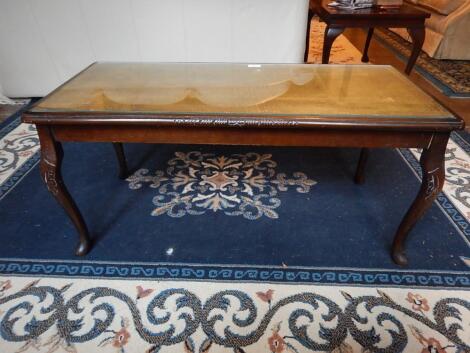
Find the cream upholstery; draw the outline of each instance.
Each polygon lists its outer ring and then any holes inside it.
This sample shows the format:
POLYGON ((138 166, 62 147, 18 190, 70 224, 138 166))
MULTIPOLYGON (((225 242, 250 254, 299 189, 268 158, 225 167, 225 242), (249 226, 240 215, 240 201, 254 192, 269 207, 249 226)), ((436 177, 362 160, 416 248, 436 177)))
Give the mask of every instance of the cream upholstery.
MULTIPOLYGON (((404 0, 408 3, 430 13, 431 17, 426 22, 426 38, 422 49, 431 57, 439 59, 470 60, 470 0, 404 0)), ((405 30, 401 29, 394 29, 394 31, 406 39, 411 40, 405 30)))
POLYGON ((450 14, 456 10, 465 3, 465 0, 418 0, 416 3, 423 7, 439 14, 446 16, 450 14))

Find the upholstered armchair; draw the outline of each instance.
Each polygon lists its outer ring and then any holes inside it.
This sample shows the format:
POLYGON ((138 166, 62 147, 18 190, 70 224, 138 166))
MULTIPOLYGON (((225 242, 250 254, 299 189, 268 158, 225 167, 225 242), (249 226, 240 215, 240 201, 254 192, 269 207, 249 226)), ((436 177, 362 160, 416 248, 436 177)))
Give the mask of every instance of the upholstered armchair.
MULTIPOLYGON (((426 38, 422 49, 429 55, 434 58, 439 59, 470 60, 470 0, 404 0, 408 3, 430 13, 431 17, 426 22, 426 38)), ((393 30, 406 39, 410 39, 405 30, 395 29, 393 30)))

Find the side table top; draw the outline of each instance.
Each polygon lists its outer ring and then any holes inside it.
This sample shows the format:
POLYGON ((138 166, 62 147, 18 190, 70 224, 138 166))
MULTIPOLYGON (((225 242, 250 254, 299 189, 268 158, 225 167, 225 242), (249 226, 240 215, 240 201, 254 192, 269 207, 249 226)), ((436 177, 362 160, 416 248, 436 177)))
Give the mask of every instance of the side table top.
POLYGON ((119 122, 138 123, 144 121, 148 123, 166 123, 195 124, 198 118, 242 118, 268 124, 273 119, 287 125, 299 125, 378 124, 397 126, 426 125, 433 129, 451 130, 463 126, 462 120, 452 114, 391 66, 365 65, 247 64, 200 63, 196 64, 162 63, 95 63, 33 106, 24 115, 25 122, 75 124, 79 123, 119 122))
POLYGON ((357 17, 374 18, 386 18, 390 17, 394 18, 411 19, 415 19, 417 18, 422 19, 430 17, 430 14, 424 11, 418 9, 405 3, 397 8, 383 8, 376 6, 369 8, 353 10, 351 9, 345 9, 329 6, 327 5, 333 1, 331 0, 313 0, 311 3, 312 9, 322 17, 332 18, 339 17, 352 17, 359 18, 357 17))

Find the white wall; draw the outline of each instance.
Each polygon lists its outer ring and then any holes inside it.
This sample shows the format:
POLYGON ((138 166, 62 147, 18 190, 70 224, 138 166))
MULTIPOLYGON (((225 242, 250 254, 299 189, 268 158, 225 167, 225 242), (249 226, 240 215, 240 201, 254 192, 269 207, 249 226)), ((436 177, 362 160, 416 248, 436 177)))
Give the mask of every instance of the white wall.
POLYGON ((174 61, 273 62, 302 62, 304 52, 308 5, 309 0, 0 0, 0 74, 5 94, 15 97, 42 96, 94 61, 174 61))

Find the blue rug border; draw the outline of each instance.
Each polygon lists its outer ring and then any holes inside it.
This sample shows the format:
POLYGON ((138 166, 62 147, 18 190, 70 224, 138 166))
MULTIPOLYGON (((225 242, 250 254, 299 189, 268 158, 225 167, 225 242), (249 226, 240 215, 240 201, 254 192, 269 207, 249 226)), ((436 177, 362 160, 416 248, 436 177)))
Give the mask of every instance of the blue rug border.
POLYGON ((40 97, 31 97, 29 102, 26 104, 20 107, 19 110, 11 115, 6 119, 2 122, 0 124, 0 139, 2 138, 21 123, 21 116, 24 111, 25 111, 35 103, 42 98, 40 97))
POLYGON ((7 179, 0 185, 0 201, 21 181, 23 177, 27 175, 36 165, 40 159, 40 150, 32 156, 19 168, 7 179))
MULTIPOLYGON (((417 62, 413 69, 418 72, 440 90, 447 96, 453 98, 469 98, 470 94, 464 93, 460 93, 456 92, 433 75, 426 70, 421 67, 417 62)), ((374 33, 374 38, 384 45, 394 53, 402 62, 407 63, 409 58, 395 49, 395 48, 382 38, 375 34, 374 33)), ((394 35, 398 35, 390 31, 394 35)))
MULTIPOLYGON (((9 177, 0 185, 0 201, 21 181, 23 177, 29 173, 35 166, 39 162, 40 156, 40 151, 38 151, 25 162, 9 177)), ((24 110, 28 105, 15 113, 0 124, 0 139, 4 138, 5 136, 16 128, 21 124, 21 115, 24 110)))
POLYGON ((451 136, 454 142, 465 151, 465 152, 470 154, 470 134, 465 131, 460 131, 458 132, 453 132, 452 131, 451 136))
MULTIPOLYGON (((417 270, 412 271, 404 270, 378 269, 369 270, 350 268, 330 268, 300 267, 286 268, 271 266, 222 265, 147 263, 130 263, 87 261, 0 259, 0 276, 51 276, 83 278, 174 280, 231 281, 268 283, 301 284, 388 286, 410 286, 440 288, 470 288, 470 272, 460 272, 417 270)), ((437 201, 443 210, 466 237, 470 240, 470 225, 445 195, 440 194, 437 201)), ((37 152, 26 162, 8 179, 0 186, 0 200, 35 166, 39 159, 41 152, 37 152)), ((19 111, 1 125, 0 136, 4 136, 18 126, 20 122, 19 111)), ((409 150, 399 148, 398 152, 419 176, 421 172, 419 163, 409 150)), ((470 152, 470 134, 462 132, 453 140, 466 151, 470 152)))
POLYGON ((21 119, 20 112, 15 113, 0 124, 0 139, 4 138, 5 136, 21 124, 21 119))
POLYGON ((247 282, 290 284, 307 284, 311 285, 322 284, 332 285, 407 286, 442 288, 456 288, 463 289, 470 288, 470 272, 454 272, 418 270, 413 271, 382 269, 366 270, 350 268, 308 268, 296 267, 288 268, 278 267, 235 265, 170 264, 166 263, 131 263, 109 262, 48 260, 34 261, 18 259, 0 259, 0 276, 54 276, 72 278, 171 280, 183 280, 247 282))

